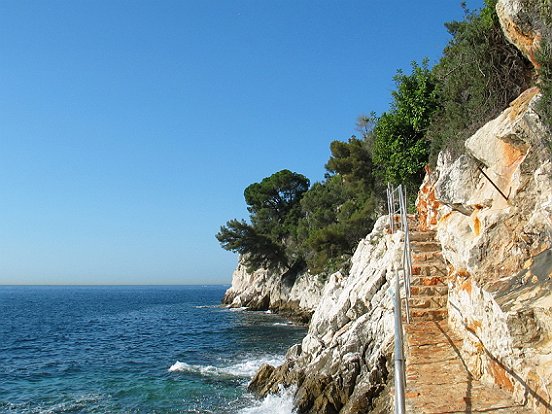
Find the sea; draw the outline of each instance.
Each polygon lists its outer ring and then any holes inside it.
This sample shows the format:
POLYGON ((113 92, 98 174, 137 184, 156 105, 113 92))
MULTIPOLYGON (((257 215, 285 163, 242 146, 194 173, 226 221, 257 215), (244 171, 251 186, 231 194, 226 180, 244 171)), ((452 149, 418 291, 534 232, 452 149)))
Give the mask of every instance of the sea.
POLYGON ((0 286, 0 413, 160 413, 269 414, 293 414, 291 390, 283 390, 278 394, 257 400, 247 390, 247 383, 263 363, 278 364, 283 361, 286 350, 305 336, 305 327, 293 323, 275 314, 227 308, 219 304, 227 286, 0 286))

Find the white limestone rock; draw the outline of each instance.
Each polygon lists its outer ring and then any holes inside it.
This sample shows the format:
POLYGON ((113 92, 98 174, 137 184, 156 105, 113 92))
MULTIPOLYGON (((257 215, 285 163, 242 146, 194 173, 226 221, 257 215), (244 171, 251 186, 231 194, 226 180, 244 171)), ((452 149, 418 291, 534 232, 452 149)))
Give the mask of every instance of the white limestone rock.
POLYGON ((241 260, 232 276, 232 286, 227 290, 222 302, 234 308, 245 307, 251 310, 270 310, 282 313, 307 322, 316 308, 320 299, 324 285, 319 276, 302 273, 298 275, 288 275, 280 273, 271 272, 265 269, 259 269, 252 273, 248 272, 246 267, 241 260))
POLYGON ((311 320, 308 333, 301 345, 301 353, 293 358, 288 358, 284 364, 270 372, 260 372, 253 381, 252 389, 261 395, 276 391, 281 386, 297 386, 296 405, 301 413, 320 414, 334 412, 347 413, 374 412, 388 412, 390 405, 389 398, 381 396, 389 379, 387 365, 390 358, 394 324, 391 285, 394 276, 393 268, 401 262, 401 244, 399 236, 392 237, 387 234, 387 217, 382 217, 376 223, 372 233, 360 242, 352 259, 351 269, 347 278, 339 273, 332 275, 325 286, 322 297, 311 320))
POLYGON ((449 294, 449 322, 455 330, 464 336, 463 354, 467 365, 474 377, 496 384, 512 392, 518 402, 525 402, 539 413, 550 413, 552 389, 552 210, 552 168, 550 146, 551 137, 540 122, 535 106, 540 98, 537 89, 530 89, 523 94, 498 117, 481 128, 466 143, 468 154, 451 164, 443 161, 438 167, 437 196, 442 203, 436 231, 443 247, 443 255, 451 266, 451 278, 449 294), (477 170, 478 165, 485 174, 477 170))

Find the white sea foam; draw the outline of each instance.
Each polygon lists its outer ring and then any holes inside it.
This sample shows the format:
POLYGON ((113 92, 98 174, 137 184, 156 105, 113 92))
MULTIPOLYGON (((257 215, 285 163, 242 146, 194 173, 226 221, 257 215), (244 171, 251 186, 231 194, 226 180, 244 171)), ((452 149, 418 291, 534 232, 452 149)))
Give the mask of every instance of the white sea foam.
POLYGON ((293 399, 296 389, 293 387, 286 389, 280 389, 279 393, 266 396, 263 400, 255 401, 254 405, 240 410, 238 414, 295 414, 296 412, 293 406, 293 399))
POLYGON ((56 404, 50 407, 38 407, 32 410, 31 413, 48 414, 71 413, 76 412, 80 412, 84 409, 88 408, 102 399, 100 395, 91 394, 89 395, 76 396, 73 401, 67 401, 56 404))
POLYGON ((189 364, 185 362, 177 361, 167 370, 170 372, 186 372, 197 373, 206 376, 224 376, 245 377, 249 378, 253 376, 261 365, 266 363, 275 366, 280 365, 284 359, 282 356, 268 355, 257 356, 225 366, 218 367, 211 365, 199 365, 189 364))
POLYGON ((236 308, 229 308, 230 311, 235 312, 243 311, 248 309, 248 307, 238 307, 236 308))

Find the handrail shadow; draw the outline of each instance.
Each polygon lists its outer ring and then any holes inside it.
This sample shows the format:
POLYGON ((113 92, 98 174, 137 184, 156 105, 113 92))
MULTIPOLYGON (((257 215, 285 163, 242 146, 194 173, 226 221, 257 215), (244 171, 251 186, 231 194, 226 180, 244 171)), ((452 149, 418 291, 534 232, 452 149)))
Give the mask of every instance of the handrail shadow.
MULTIPOLYGON (((531 388, 527 382, 522 379, 522 377, 511 368, 506 365, 497 358, 490 352, 481 339, 473 329, 463 322, 465 320, 462 311, 457 306, 450 302, 449 303, 449 307, 451 307, 458 312, 461 318, 463 327, 473 335, 478 341, 487 357, 499 366, 513 378, 523 386, 525 391, 524 394, 524 402, 516 407, 526 407, 528 402, 528 397, 529 395, 545 407, 548 411, 552 412, 552 404, 543 398, 538 392, 531 388)), ((462 362, 466 370, 469 370, 458 349, 452 342, 447 334, 444 331, 443 333, 451 343, 462 362)), ((497 410, 495 409, 484 411, 478 411, 483 412, 497 410)), ((438 328, 442 331, 441 327, 438 328)))

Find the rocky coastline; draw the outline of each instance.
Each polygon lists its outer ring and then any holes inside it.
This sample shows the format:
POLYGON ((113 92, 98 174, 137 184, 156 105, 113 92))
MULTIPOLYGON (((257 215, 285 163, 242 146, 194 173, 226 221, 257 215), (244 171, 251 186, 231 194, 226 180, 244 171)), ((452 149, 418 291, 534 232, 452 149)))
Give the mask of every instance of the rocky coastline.
MULTIPOLYGON (((458 339, 458 349, 470 378, 498 387, 508 393, 517 404, 536 413, 552 413, 552 137, 535 110, 541 95, 537 86, 524 92, 499 116, 482 127, 465 143, 466 153, 456 160, 441 152, 435 171, 428 171, 418 195, 417 228, 435 232, 445 264, 447 326, 458 339)), ((307 273, 296 276, 276 275, 262 269, 249 274, 241 262, 233 275, 232 286, 226 293, 223 302, 230 306, 274 311, 309 322, 308 332, 303 341, 290 349, 280 367, 262 366, 251 382, 250 389, 261 397, 282 388, 295 387, 294 404, 299 414, 338 414, 389 413, 393 411, 393 291, 394 269, 400 267, 402 251, 401 235, 389 233, 388 218, 384 216, 377 221, 372 232, 360 242, 352 259, 350 271, 333 273, 327 281, 307 273)), ((534 19, 527 1, 501 0, 496 8, 508 39, 532 59, 538 33, 530 28, 534 19)))

